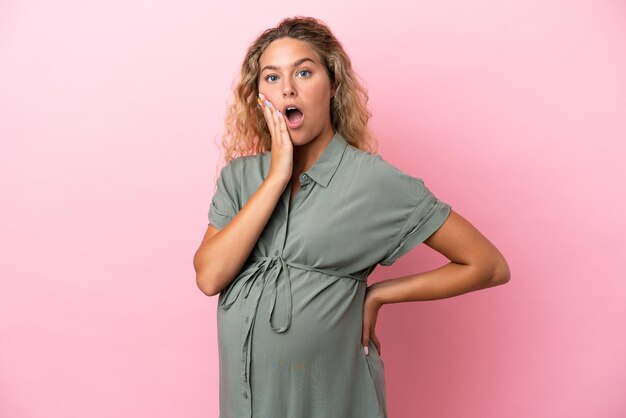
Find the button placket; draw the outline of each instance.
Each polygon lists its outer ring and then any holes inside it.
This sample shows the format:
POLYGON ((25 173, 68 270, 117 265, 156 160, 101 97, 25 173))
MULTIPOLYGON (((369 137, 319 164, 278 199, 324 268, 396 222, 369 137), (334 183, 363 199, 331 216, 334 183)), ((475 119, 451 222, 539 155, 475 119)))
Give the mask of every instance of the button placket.
MULTIPOLYGON (((241 395, 246 404, 246 417, 250 417, 251 411, 251 386, 249 370, 252 352, 251 348, 252 330, 254 326, 258 305, 260 301, 260 296, 267 281, 272 279, 276 280, 280 277, 288 274, 281 258, 285 247, 289 217, 288 194, 283 195, 283 202, 285 210, 284 215, 283 224, 279 229, 277 240, 279 244, 279 248, 272 251, 274 260, 265 260, 269 263, 264 265, 258 275, 254 279, 257 285, 248 287, 249 295, 244 293, 244 297, 251 296, 246 305, 242 320, 243 324, 241 347, 242 349, 242 380, 240 383, 242 390, 241 395), (278 269, 277 273, 268 270, 278 269), (269 276, 265 276, 265 272, 269 272, 269 276), (276 274, 277 278, 271 275, 276 274)), ((285 303, 282 297, 275 299, 270 310, 270 327, 277 332, 284 332, 288 328, 291 317, 291 302, 289 300, 285 310, 288 312, 287 319, 287 325, 282 328, 276 329, 273 323, 273 305, 277 303, 285 303)), ((306 175, 304 183, 312 181, 306 175)), ((288 296, 291 297, 291 291, 288 286, 288 296)), ((285 280, 290 280, 286 276, 285 280)))
MULTIPOLYGON (((311 190, 311 184, 313 181, 305 172, 299 176, 300 191, 297 192, 293 199, 291 203, 291 207, 287 206, 287 215, 285 221, 287 224, 290 218, 290 214, 297 210, 301 206, 302 202, 306 197, 305 193, 303 191, 311 190)), ((288 198, 291 199, 291 188, 288 193, 289 193, 288 198)), ((289 202, 289 200, 286 201, 289 202)))
POLYGON ((262 289, 258 284, 262 284, 264 279, 259 275, 254 278, 258 286, 250 285, 248 289, 249 293, 242 294, 248 300, 244 304, 244 309, 242 343, 242 370, 241 395, 245 403, 246 417, 251 418, 252 411, 251 398, 251 386, 250 377, 248 372, 252 353, 251 346, 252 333, 255 321, 255 313, 257 310, 262 289))

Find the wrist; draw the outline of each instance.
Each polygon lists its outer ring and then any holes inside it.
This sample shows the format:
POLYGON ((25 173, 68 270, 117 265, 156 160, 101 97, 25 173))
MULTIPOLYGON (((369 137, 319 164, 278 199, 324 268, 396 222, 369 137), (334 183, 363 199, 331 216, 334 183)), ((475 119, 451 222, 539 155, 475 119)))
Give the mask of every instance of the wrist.
POLYGON ((368 288, 368 295, 366 301, 369 305, 374 307, 379 308, 385 303, 381 293, 380 282, 372 284, 368 288))
POLYGON ((289 183, 290 179, 291 178, 284 178, 278 175, 270 173, 266 178, 265 181, 269 183, 278 185, 283 187, 284 188, 289 183))
POLYGON ((266 177, 267 178, 263 181, 275 187, 281 188, 279 189, 284 190, 287 185, 288 184, 290 179, 284 179, 277 175, 273 175, 271 174, 266 177))

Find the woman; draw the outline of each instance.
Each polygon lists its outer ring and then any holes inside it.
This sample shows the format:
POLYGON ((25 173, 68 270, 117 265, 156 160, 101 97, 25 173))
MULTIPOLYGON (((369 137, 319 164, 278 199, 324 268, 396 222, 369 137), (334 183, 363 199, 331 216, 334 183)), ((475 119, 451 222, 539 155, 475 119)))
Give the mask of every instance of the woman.
POLYGON ((445 298, 508 282, 510 274, 504 257, 480 232, 427 189, 422 180, 402 172, 367 149, 372 138, 368 129, 367 95, 353 71, 349 57, 323 21, 298 16, 262 33, 251 45, 244 60, 234 102, 229 112, 224 143, 227 163, 221 170, 209 212, 209 226, 194 259, 198 287, 207 295, 219 294, 218 327, 220 366, 220 417, 349 418, 387 417, 384 370, 380 342, 375 333, 376 315, 383 304, 445 298), (378 264, 388 265, 422 242, 446 256, 451 262, 433 271, 367 285, 367 278, 378 264))

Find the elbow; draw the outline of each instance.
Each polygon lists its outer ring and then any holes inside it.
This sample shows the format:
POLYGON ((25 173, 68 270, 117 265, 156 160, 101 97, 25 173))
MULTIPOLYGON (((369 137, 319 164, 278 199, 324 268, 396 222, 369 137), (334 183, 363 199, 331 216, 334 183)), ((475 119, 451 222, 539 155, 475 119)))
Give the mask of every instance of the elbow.
POLYGON ((510 271, 507 261, 499 254, 487 261, 483 261, 483 263, 475 263, 475 282, 476 290, 488 288, 505 284, 510 280, 510 271))
POLYGON ((500 256, 492 273, 491 282, 492 286, 496 286, 505 284, 509 282, 511 276, 510 269, 507 262, 504 257, 500 256))
POLYGON ((200 250, 194 255, 193 262, 196 275, 196 285, 206 296, 213 296, 219 294, 221 291, 216 284, 215 275, 213 271, 215 269, 212 263, 201 262, 200 255, 200 250))
POLYGON ((207 296, 214 296, 220 293, 221 292, 217 288, 213 287, 208 284, 204 283, 197 278, 196 283, 199 289, 207 296))
POLYGON ((220 293, 222 291, 216 285, 216 280, 211 279, 210 275, 205 272, 198 272, 196 275, 196 284, 199 289, 207 296, 214 296, 220 293))

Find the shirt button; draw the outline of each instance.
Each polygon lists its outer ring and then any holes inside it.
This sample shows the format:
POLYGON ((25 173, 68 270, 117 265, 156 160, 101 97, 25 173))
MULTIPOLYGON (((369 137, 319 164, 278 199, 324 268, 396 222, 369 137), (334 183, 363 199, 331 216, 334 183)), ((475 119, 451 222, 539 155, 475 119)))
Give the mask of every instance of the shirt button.
POLYGON ((274 253, 275 256, 279 255, 279 250, 275 250, 274 253))
POLYGON ((244 323, 248 323, 249 322, 249 318, 250 317, 246 316, 244 321, 246 322, 244 323))
POLYGON ((247 392, 243 392, 243 397, 247 399, 248 397, 248 396, 247 392))
POLYGON ((302 177, 303 180, 305 180, 309 177, 305 174, 303 174, 302 177))
POLYGON ((257 281, 257 287, 261 287, 262 286, 262 282, 261 281, 257 281))

